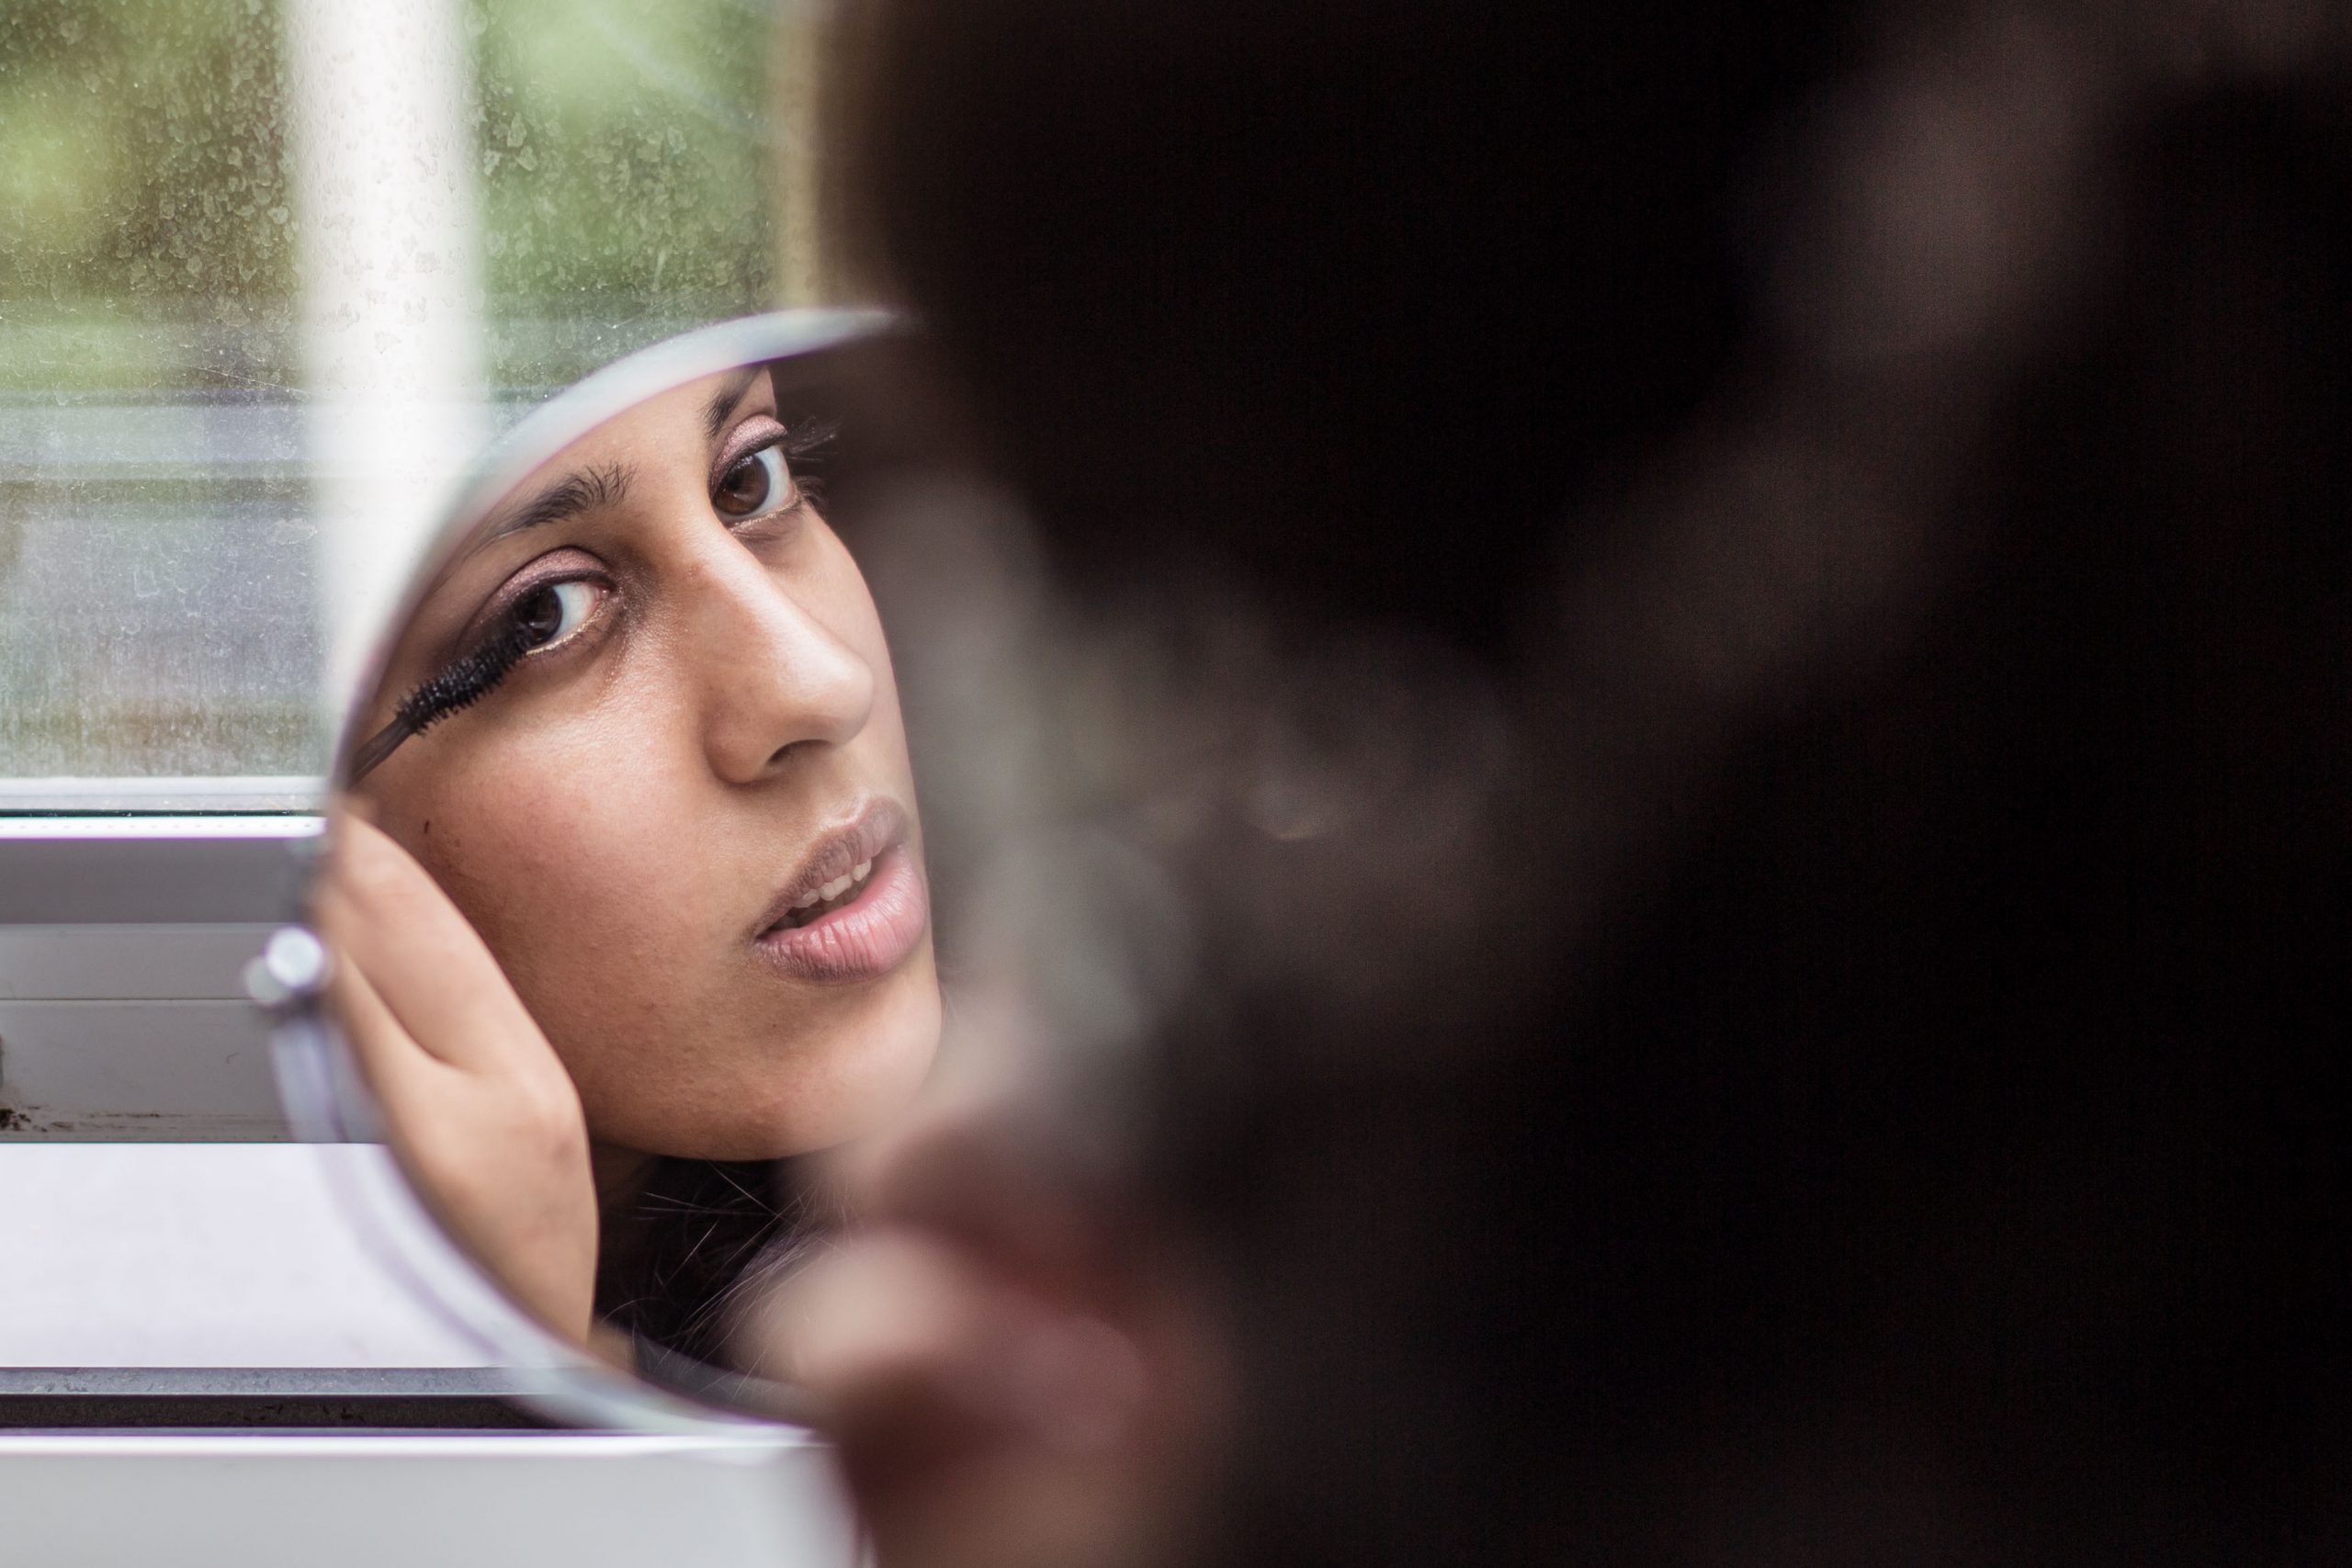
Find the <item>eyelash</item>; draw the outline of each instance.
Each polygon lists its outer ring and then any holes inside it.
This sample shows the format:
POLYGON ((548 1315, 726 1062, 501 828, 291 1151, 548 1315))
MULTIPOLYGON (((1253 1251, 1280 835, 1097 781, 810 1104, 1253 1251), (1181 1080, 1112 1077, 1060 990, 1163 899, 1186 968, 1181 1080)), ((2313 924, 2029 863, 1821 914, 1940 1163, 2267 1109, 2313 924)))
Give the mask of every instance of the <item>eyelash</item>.
POLYGON ((763 516, 729 525, 733 528, 798 513, 820 503, 825 490, 821 474, 809 472, 805 466, 812 459, 820 459, 838 433, 838 422, 810 418, 783 424, 781 429, 729 456, 720 466, 712 488, 715 509, 717 490, 746 462, 769 450, 781 451, 795 494, 791 503, 763 516))
POLYGON ((554 643, 533 647, 527 643, 527 629, 517 623, 502 624, 500 618, 541 592, 582 582, 603 581, 609 591, 617 591, 601 572, 548 573, 501 595, 489 614, 492 630, 471 643, 401 699, 390 722, 355 749, 350 757, 347 785, 355 785, 408 739, 490 695, 523 660, 549 649, 570 646, 586 634, 583 626, 554 643))

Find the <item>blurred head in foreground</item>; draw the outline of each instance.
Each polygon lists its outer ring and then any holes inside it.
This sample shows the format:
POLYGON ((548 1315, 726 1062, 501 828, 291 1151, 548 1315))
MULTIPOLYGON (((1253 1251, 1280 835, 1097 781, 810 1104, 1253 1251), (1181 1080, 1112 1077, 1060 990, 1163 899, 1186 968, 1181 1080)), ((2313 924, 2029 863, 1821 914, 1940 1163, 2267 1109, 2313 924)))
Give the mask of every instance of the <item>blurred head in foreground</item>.
POLYGON ((869 0, 850 26, 840 103, 858 258, 932 324, 944 381, 1023 520, 910 505, 910 559, 954 577, 888 609, 924 757, 989 843, 961 862, 977 908, 941 1106, 864 1172, 876 1224, 792 1308, 885 1562, 2221 1562, 2324 1561, 2348 1542, 2343 1158, 2352 550, 2335 516, 2346 417, 2341 20, 2324 7, 2041 7, 1855 16, 1832 7, 1532 7, 869 0))

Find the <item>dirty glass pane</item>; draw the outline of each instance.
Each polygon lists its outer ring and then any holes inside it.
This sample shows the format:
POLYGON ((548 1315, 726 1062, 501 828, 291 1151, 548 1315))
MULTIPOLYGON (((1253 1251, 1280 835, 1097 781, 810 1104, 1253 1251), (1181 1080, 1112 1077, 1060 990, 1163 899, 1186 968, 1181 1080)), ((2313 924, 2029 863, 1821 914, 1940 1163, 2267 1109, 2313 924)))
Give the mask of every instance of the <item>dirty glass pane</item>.
POLYGON ((158 5, 13 2, 0 12, 0 774, 289 773, 313 769, 322 744, 305 698, 314 652, 298 422, 290 417, 292 263, 276 17, 243 0, 158 5))
POLYGON ((780 304, 777 136, 771 129, 770 68, 782 35, 768 6, 747 0, 492 0, 473 5, 485 270, 492 378, 509 392, 560 384, 626 351, 684 329, 780 304))
MULTIPOLYGON (((0 7, 0 810, 73 798, 78 780, 310 776, 324 771, 330 739, 320 687, 325 646, 344 612, 319 518, 319 443, 304 346, 353 235, 336 223, 306 223, 304 160, 342 157, 365 189, 368 154, 304 132, 303 105, 334 100, 309 73, 337 69, 335 51, 304 47, 304 25, 340 0, 9 0, 0 7)), ((772 67, 793 35, 755 0, 406 0, 385 16, 445 14, 463 56, 453 136, 467 156, 447 255, 471 258, 485 430, 598 362, 684 327, 781 302, 783 201, 772 67)))

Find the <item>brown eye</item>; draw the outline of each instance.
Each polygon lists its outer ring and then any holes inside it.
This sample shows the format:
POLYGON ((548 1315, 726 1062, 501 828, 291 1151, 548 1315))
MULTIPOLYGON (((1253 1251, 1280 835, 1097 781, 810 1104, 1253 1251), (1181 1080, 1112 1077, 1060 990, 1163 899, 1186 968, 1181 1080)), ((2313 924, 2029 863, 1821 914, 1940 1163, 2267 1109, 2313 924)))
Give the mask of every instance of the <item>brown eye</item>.
POLYGON ((602 603, 603 592, 596 584, 582 580, 548 583, 525 595, 507 612, 521 636, 526 651, 537 651, 569 639, 582 628, 602 603))
POLYGON ((526 646, 538 646, 553 639, 561 624, 563 608, 553 588, 544 587, 532 593, 515 607, 514 617, 518 627, 525 635, 526 646))
POLYGON ((739 459, 725 472, 713 494, 714 506, 723 516, 739 521, 761 517, 790 502, 793 484, 780 448, 771 445, 739 459))

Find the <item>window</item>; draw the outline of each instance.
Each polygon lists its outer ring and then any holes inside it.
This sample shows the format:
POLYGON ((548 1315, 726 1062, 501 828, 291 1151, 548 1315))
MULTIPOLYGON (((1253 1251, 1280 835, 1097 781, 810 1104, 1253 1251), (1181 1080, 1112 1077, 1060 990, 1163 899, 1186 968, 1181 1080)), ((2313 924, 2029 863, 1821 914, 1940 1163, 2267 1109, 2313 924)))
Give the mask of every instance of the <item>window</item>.
POLYGON ((740 0, 452 0, 381 8, 331 0, 25 0, 0 19, 0 810, 266 809, 300 798, 327 763, 333 711, 447 484, 499 421, 596 364, 693 323, 769 307, 808 289, 802 224, 781 212, 807 188, 798 138, 773 131, 794 33, 740 0))

